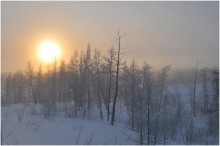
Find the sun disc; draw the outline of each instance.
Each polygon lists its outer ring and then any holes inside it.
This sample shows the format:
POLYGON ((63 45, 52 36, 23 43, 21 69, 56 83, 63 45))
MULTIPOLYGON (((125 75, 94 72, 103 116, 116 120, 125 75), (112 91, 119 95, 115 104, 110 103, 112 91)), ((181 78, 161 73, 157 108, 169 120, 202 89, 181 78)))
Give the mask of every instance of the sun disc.
POLYGON ((56 42, 52 41, 46 41, 44 42, 40 45, 38 50, 39 52, 39 56, 41 60, 47 63, 51 62, 52 61, 56 58, 60 57, 60 48, 58 44, 56 42))

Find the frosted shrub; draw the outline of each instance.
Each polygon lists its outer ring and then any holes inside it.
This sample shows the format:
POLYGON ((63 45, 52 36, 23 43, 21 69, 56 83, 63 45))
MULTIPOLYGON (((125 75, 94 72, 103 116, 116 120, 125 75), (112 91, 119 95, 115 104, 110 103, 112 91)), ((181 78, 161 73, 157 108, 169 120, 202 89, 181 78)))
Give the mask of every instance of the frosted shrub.
POLYGON ((17 121, 20 122, 22 121, 24 116, 25 108, 22 108, 18 110, 16 114, 17 116, 17 121))
POLYGON ((43 105, 43 109, 42 110, 43 114, 46 119, 50 119, 50 118, 55 116, 56 112, 55 111, 55 105, 52 105, 52 104, 48 102, 49 103, 44 103, 43 105))

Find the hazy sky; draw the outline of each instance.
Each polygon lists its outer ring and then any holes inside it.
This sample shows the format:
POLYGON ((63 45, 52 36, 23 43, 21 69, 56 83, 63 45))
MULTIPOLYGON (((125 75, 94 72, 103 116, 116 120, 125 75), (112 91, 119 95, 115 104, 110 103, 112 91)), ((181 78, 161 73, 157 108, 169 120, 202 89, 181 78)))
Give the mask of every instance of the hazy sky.
POLYGON ((61 44, 63 55, 67 62, 74 49, 85 49, 88 42, 90 42, 92 47, 104 51, 108 49, 112 46, 116 30, 119 26, 121 32, 127 32, 130 34, 122 40, 122 45, 127 53, 126 59, 130 60, 134 57, 137 62, 141 64, 145 61, 155 68, 170 64, 174 68, 194 67, 198 58, 200 66, 211 66, 218 65, 219 61, 219 6, 218 2, 152 2, 148 1, 144 2, 55 2, 7 2, 3 1, 1 4, 1 32, 2 42, 1 51, 1 68, 3 72, 14 71, 19 69, 23 69, 29 59, 34 65, 36 69, 40 63, 36 52, 40 43, 46 39, 53 39, 61 44))

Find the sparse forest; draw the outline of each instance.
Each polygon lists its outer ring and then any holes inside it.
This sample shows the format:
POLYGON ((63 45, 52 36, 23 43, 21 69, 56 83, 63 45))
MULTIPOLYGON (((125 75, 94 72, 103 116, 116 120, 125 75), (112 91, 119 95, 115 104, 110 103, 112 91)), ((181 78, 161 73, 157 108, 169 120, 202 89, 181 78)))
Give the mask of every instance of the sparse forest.
MULTIPOLYGON (((89 43, 85 49, 80 52, 74 50, 69 62, 54 60, 53 63, 48 64, 47 69, 43 71, 41 64, 38 70, 33 70, 33 64, 29 61, 23 69, 13 73, 2 74, 1 81, 1 97, 2 109, 18 104, 23 104, 24 107, 29 104, 33 106, 40 106, 41 109, 39 113, 45 119, 52 120, 61 113, 64 118, 77 119, 88 119, 92 118, 95 111, 101 121, 106 122, 113 127, 120 121, 117 116, 123 109, 128 116, 128 120, 125 122, 127 128, 135 132, 136 136, 127 138, 137 144, 153 145, 162 144, 218 144, 219 130, 219 67, 207 68, 200 68, 198 64, 190 72, 184 71, 176 72, 172 72, 172 67, 169 65, 162 67, 156 72, 151 65, 146 62, 141 66, 134 60, 129 64, 122 57, 123 50, 120 50, 123 45, 123 36, 118 32, 116 44, 103 52, 93 49, 89 43)), ((22 121, 25 112, 21 110, 16 113, 18 121, 22 121)), ((7 124, 6 111, 2 110, 2 124, 7 124)), ((83 144, 91 144, 93 135, 83 144)), ((31 114, 36 116, 36 112, 34 109, 31 114)), ((77 142, 72 144, 77 144, 80 137, 80 131, 77 142)), ((7 139, 2 137, 2 143, 7 139)), ((6 136, 10 131, 2 134, 6 136)), ((110 144, 107 142, 101 144, 110 144)))
POLYGON ((219 1, 174 1, 170 2, 158 1, 58 1, 5 1, 1 1, 1 110, 1 145, 8 145, 219 145, 219 1))

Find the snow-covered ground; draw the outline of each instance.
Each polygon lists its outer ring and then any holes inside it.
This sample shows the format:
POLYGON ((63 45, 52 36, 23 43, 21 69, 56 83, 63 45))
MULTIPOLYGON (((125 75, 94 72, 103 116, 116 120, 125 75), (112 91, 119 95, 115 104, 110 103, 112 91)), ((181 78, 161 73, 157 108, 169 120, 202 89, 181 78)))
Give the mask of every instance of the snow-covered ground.
MULTIPOLYGON (((2 107, 2 132, 4 140, 3 139, 3 144, 17 144, 21 145, 25 144, 32 145, 30 144, 46 145, 61 144, 59 145, 74 144, 135 144, 132 138, 137 136, 134 131, 129 130, 125 121, 127 117, 126 113, 121 112, 118 113, 117 118, 118 120, 116 121, 114 126, 111 126, 110 122, 101 120, 97 114, 91 114, 90 118, 80 119, 82 118, 65 118, 61 113, 53 118, 49 119, 45 119, 41 113, 41 106, 32 104, 17 104, 15 105, 10 105, 6 107, 2 107), (6 138, 4 137, 9 136, 6 138)), ((98 113, 95 108, 93 113, 98 113)))
MULTIPOLYGON (((110 122, 106 120, 106 110, 103 110, 104 118, 103 122, 100 118, 99 112, 98 108, 94 106, 91 110, 91 115, 84 118, 69 118, 64 116, 64 112, 58 107, 58 111, 55 117, 49 119, 45 119, 42 111, 43 109, 41 105, 29 104, 13 104, 1 107, 2 138, 3 138, 2 144, 18 144, 22 145, 24 144, 31 145, 35 144, 40 145, 60 145, 93 144, 97 145, 110 144, 110 145, 117 144, 121 144, 125 145, 130 144, 138 144, 139 135, 137 132, 130 130, 130 126, 128 124, 128 116, 127 112, 126 107, 118 103, 118 106, 116 110, 116 121, 113 127, 110 122)), ((190 105, 190 101, 192 85, 180 85, 176 86, 172 85, 167 87, 167 92, 170 94, 174 95, 178 93, 183 105, 184 115, 183 126, 184 128, 184 121, 187 128, 187 123, 189 123, 189 118, 191 114, 190 105)), ((205 132, 207 128, 208 121, 207 120, 207 116, 201 114, 197 114, 197 116, 193 117, 193 121, 195 129, 200 132, 201 130, 201 138, 206 137, 205 132)), ((171 139, 167 139, 167 144, 184 144, 182 139, 182 134, 188 130, 183 128, 182 130, 178 129, 176 134, 176 138, 171 139)), ((202 86, 198 84, 196 92, 196 97, 197 102, 201 102, 202 94, 202 86)), ((219 142, 217 137, 210 135, 208 141, 212 144, 216 144, 219 142)), ((202 144, 204 140, 200 140, 202 144)), ((196 142, 195 144, 200 144, 196 142)))

